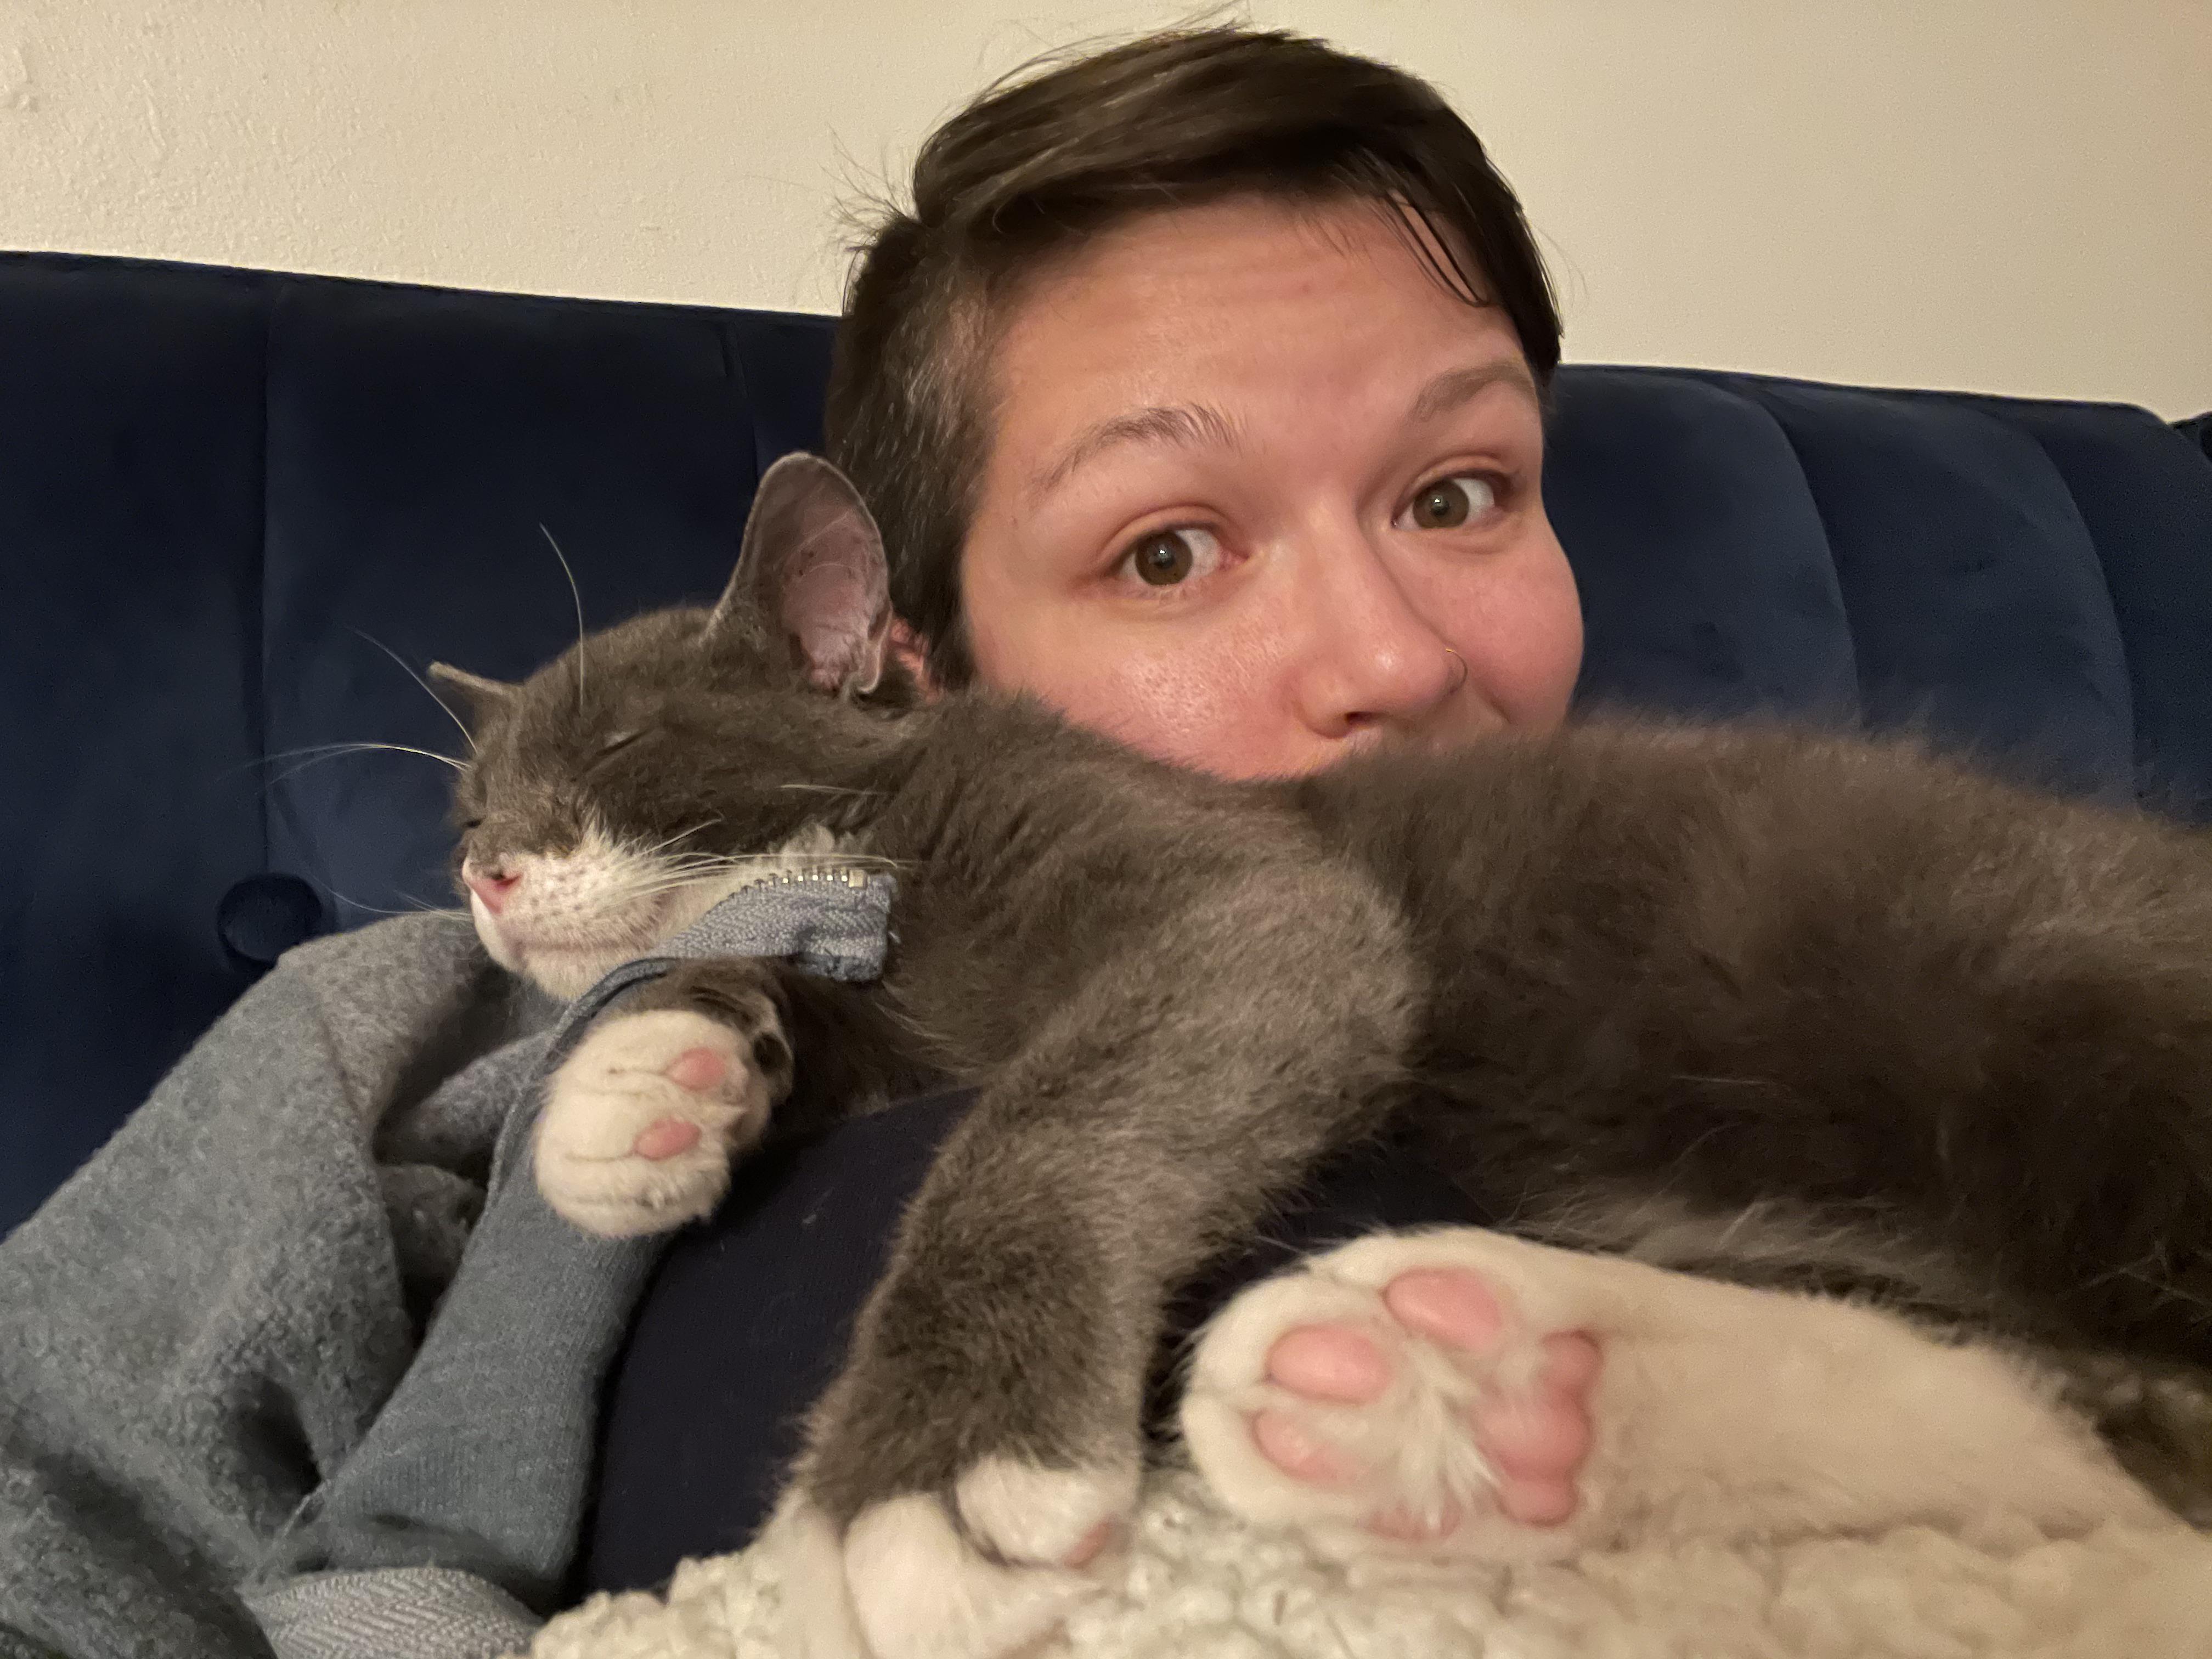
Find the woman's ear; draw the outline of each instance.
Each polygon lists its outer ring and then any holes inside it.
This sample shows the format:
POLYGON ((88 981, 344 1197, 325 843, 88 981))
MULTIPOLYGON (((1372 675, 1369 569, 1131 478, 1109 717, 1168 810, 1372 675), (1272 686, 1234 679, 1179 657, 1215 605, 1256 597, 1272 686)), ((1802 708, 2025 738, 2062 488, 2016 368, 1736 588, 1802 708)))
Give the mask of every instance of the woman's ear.
POLYGON ((940 689, 930 672, 927 645, 918 632, 903 619, 894 616, 889 630, 888 648, 890 657, 905 671, 925 702, 933 702, 940 696, 940 689))

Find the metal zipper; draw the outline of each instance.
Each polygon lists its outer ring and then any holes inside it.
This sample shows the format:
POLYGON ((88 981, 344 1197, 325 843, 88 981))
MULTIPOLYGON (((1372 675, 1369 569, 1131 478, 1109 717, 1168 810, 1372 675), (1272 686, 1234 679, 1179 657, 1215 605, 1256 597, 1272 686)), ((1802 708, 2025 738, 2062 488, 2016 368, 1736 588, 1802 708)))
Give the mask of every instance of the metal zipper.
POLYGON ((867 879, 866 872, 857 867, 849 866, 840 869, 820 869, 777 872, 756 878, 749 885, 823 884, 840 884, 856 890, 865 888, 867 879))

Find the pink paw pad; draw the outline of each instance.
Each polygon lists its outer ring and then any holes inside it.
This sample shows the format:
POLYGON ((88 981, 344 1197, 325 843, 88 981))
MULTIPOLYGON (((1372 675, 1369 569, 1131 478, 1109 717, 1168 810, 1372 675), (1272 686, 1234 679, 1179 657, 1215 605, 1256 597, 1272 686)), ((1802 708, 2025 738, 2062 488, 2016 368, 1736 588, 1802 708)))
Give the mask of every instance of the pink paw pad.
POLYGON ((1081 1570, 1097 1559, 1114 1540, 1118 1528, 1112 1520, 1098 1522, 1063 1559, 1061 1565, 1072 1570, 1081 1570))
MULTIPOLYGON (((656 1163, 677 1157, 696 1148, 704 1136, 700 1125, 677 1117, 664 1117, 651 1123, 637 1135, 631 1150, 635 1155, 656 1163)), ((731 1069, 726 1057, 709 1047, 686 1048, 664 1068, 663 1074, 678 1085, 693 1093, 705 1092, 722 1084, 731 1069)))
MULTIPOLYGON (((1533 1386, 1493 1392, 1472 1408, 1468 1418, 1475 1444, 1499 1477, 1494 1500, 1500 1513, 1525 1526, 1555 1526, 1571 1517, 1578 1500, 1575 1480, 1593 1442, 1588 1395, 1602 1364, 1598 1346, 1589 1336, 1571 1332, 1542 1339, 1543 1368, 1533 1386)), ((1510 1321, 1496 1294, 1479 1273, 1459 1268, 1416 1268, 1397 1276, 1382 1291, 1382 1305, 1404 1329, 1438 1347, 1480 1359, 1508 1337, 1510 1321)), ((1339 1405, 1362 1405, 1381 1398, 1394 1379, 1392 1363, 1377 1343, 1355 1327, 1315 1325, 1294 1328, 1278 1339, 1267 1352, 1267 1380, 1304 1398, 1339 1405)), ((1355 1480, 1364 1472, 1350 1455, 1310 1433, 1287 1413, 1262 1410, 1250 1420, 1254 1443, 1274 1467, 1298 1480, 1326 1486, 1355 1480)), ((1462 1518, 1455 1507, 1429 1520, 1401 1510, 1384 1510, 1368 1518, 1370 1530, 1389 1538, 1416 1540, 1449 1534, 1462 1518)))
POLYGON ((654 1121, 638 1134, 631 1148, 635 1156, 657 1162, 677 1157, 699 1145, 702 1132, 698 1125, 678 1119, 664 1118, 654 1121))
POLYGON ((727 1074, 728 1066, 725 1057, 708 1047, 696 1047, 683 1051, 665 1070, 664 1074, 679 1086, 694 1092, 704 1091, 720 1084, 727 1074))

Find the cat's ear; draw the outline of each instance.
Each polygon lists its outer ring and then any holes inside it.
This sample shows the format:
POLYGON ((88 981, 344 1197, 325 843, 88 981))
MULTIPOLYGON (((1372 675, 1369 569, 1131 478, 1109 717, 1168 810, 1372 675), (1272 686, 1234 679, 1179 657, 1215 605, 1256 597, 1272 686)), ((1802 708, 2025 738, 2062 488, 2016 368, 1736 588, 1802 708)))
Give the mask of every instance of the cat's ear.
POLYGON ((816 689, 836 694, 862 694, 876 688, 889 650, 891 623, 885 552, 880 532, 854 485, 830 463, 811 455, 793 453, 775 462, 761 479, 750 514, 736 570, 708 624, 708 637, 726 628, 756 626, 771 641, 788 641, 797 666, 816 689))
POLYGON ((520 688, 514 684, 477 676, 439 661, 431 663, 426 673, 430 681, 458 695, 467 716, 462 723, 472 730, 512 702, 520 688))

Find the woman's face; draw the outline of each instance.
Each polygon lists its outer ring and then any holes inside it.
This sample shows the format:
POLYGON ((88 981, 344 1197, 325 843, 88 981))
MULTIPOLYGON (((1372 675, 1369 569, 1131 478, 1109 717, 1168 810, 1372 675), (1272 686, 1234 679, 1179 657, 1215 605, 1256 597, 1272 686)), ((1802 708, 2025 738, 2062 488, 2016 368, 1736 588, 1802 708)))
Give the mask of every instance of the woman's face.
POLYGON ((1583 641, 1577 589, 1540 501, 1542 434, 1535 391, 1511 328, 1498 308, 1472 307, 1443 289, 1377 210, 1362 204, 1303 211, 1250 200, 1155 214, 1115 230, 1031 286, 1010 316, 994 360, 995 434, 963 562, 963 597, 981 680, 1035 693, 1073 719, 1163 759, 1236 777, 1305 773, 1386 737, 1443 743, 1504 726, 1550 727, 1565 714, 1583 641))

